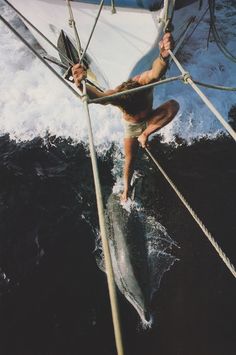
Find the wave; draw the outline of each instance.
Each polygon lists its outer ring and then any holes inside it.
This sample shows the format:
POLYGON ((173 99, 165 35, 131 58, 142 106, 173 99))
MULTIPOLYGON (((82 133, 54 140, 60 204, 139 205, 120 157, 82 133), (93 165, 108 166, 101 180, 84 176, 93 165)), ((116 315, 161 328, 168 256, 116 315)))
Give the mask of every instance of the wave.
MULTIPOLYGON (((70 137, 76 142, 87 141, 87 127, 81 102, 70 94, 67 90, 24 46, 1 22, 0 29, 2 36, 2 42, 0 62, 0 72, 1 92, 0 101, 1 111, 0 134, 9 134, 11 138, 20 141, 30 140, 38 136, 43 137, 48 133, 66 138, 70 137)), ((161 131, 164 142, 174 142, 176 136, 186 139, 190 144, 193 139, 198 139, 203 137, 214 138, 224 130, 213 115, 192 90, 188 86, 181 83, 173 83, 163 87, 159 87, 155 90, 154 105, 156 106, 171 98, 176 99, 180 104, 181 109, 175 120, 161 131)), ((210 42, 207 50, 207 41, 209 26, 209 18, 206 16, 192 36, 180 51, 179 58, 187 70, 198 80, 230 86, 235 86, 233 74, 235 69, 234 64, 227 60, 219 50, 214 42, 210 42)), ((110 106, 106 107, 99 105, 90 105, 91 114, 96 146, 116 141, 121 147, 123 136, 123 130, 118 109, 110 106)), ((217 11, 218 27, 223 29, 223 39, 229 48, 233 48, 233 44, 235 40, 235 33, 231 32, 235 11, 235 6, 218 4, 217 11)), ((203 90, 226 119, 229 111, 235 101, 235 93, 209 90, 203 90)), ((22 33, 25 38, 39 50, 42 50, 21 21, 4 3, 0 1, 1 10, 4 16, 22 33)), ((175 75, 179 72, 173 63, 168 75, 175 75)))

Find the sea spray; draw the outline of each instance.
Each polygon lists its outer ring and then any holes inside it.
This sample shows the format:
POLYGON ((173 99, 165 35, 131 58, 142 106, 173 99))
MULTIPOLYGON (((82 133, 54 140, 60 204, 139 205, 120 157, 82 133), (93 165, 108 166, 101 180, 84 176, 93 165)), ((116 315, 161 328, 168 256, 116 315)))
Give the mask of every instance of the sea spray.
MULTIPOLYGON (((1 111, 0 134, 8 133, 12 139, 21 140, 30 140, 37 136, 43 137, 47 132, 53 135, 61 136, 66 138, 70 137, 78 142, 87 140, 87 126, 81 102, 70 93, 24 46, 4 25, 0 22, 1 40, 0 73, 1 90, 0 103, 1 111)), ((195 139, 205 136, 211 138, 224 131, 219 123, 188 85, 178 82, 155 88, 154 107, 170 99, 176 99, 180 104, 180 110, 177 116, 171 123, 161 130, 164 142, 174 142, 177 135, 191 142, 195 139)), ((232 74, 235 64, 225 58, 214 42, 210 42, 207 50, 207 41, 209 26, 209 18, 207 14, 191 37, 180 50, 178 57, 185 68, 192 74, 193 78, 203 81, 230 86, 235 86, 235 79, 232 74)), ((92 105, 90 107, 96 146, 108 142, 118 142, 122 147, 123 131, 121 120, 121 114, 118 109, 110 106, 92 105)), ((228 48, 232 50, 236 35, 232 30, 233 26, 235 7, 218 3, 216 14, 218 28, 223 29, 221 34, 228 48)), ((235 93, 202 89, 226 119, 231 106, 235 103, 235 93)), ((37 50, 42 51, 30 33, 11 9, 1 0, 0 2, 1 10, 6 19, 10 21, 37 50)), ((167 76, 177 75, 178 70, 173 63, 167 76)))

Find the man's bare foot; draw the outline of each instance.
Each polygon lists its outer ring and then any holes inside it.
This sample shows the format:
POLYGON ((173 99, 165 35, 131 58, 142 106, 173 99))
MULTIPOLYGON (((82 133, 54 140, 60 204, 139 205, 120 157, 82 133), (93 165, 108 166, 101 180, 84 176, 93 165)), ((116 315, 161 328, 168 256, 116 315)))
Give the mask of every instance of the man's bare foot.
POLYGON ((120 196, 120 201, 123 202, 127 202, 128 198, 128 191, 124 191, 120 196))
POLYGON ((139 143, 141 144, 142 148, 146 148, 148 146, 147 144, 147 140, 148 138, 146 134, 142 133, 138 138, 139 143))

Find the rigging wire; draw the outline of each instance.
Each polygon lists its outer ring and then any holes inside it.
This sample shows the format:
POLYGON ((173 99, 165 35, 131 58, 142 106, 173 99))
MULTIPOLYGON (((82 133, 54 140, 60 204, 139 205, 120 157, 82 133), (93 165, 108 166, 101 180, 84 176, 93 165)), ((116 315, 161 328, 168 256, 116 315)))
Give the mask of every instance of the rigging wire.
POLYGON ((228 91, 236 91, 236 87, 227 87, 219 85, 217 85, 206 83, 201 82, 193 79, 193 82, 198 85, 208 88, 219 90, 228 91))
POLYGON ((82 62, 85 55, 89 46, 91 40, 95 29, 99 18, 104 4, 104 0, 102 0, 99 6, 99 8, 97 16, 96 16, 94 24, 89 37, 86 45, 84 50, 83 51, 83 52, 80 59, 80 63, 82 62))
POLYGON ((192 30, 192 31, 189 35, 185 40, 185 44, 186 44, 193 34, 201 22, 205 16, 208 10, 209 10, 209 5, 205 10, 195 26, 192 30))
MULTIPOLYGON (((191 16, 186 23, 184 23, 181 27, 182 29, 184 26, 183 32, 182 30, 178 37, 176 35, 176 31, 175 34, 176 38, 175 43, 175 48, 173 49, 176 49, 176 43, 180 42, 178 41, 184 42, 186 35, 186 34, 191 26, 195 20, 195 16, 191 16), (183 38, 184 36, 184 40, 183 38)), ((180 30, 180 28, 177 30, 175 30, 179 32, 180 30)))
MULTIPOLYGON (((103 201, 101 186, 98 168, 93 136, 90 114, 88 104, 88 97, 86 88, 86 84, 85 80, 82 81, 83 89, 83 95, 82 100, 84 105, 84 109, 86 113, 87 125, 88 127, 89 145, 94 181, 97 205, 97 209, 99 220, 100 231, 103 250, 104 256, 105 267, 107 278, 108 287, 111 309, 114 332, 116 347, 118 355, 124 355, 124 351, 121 328, 120 319, 114 274, 111 256, 107 234, 103 201)), ((72 24, 77 45, 77 50, 81 60, 81 48, 79 35, 77 29, 76 23, 74 19, 73 11, 70 2, 70 0, 66 0, 68 7, 70 19, 71 24, 72 24)))
POLYGON ((163 169, 162 167, 149 150, 149 149, 145 148, 146 152, 162 174, 175 192, 179 198, 191 215, 202 230, 205 235, 216 251, 227 267, 236 279, 236 271, 234 266, 218 244, 214 238, 200 219, 195 212, 191 207, 185 198, 178 189, 174 183, 163 169))
POLYGON ((98 103, 106 101, 108 98, 109 100, 120 96, 124 94, 137 92, 139 91, 143 91, 154 87, 160 85, 174 81, 184 79, 184 77, 183 75, 179 75, 181 76, 172 77, 161 80, 160 81, 138 87, 120 92, 110 95, 94 99, 90 99, 89 98, 88 103, 98 103))

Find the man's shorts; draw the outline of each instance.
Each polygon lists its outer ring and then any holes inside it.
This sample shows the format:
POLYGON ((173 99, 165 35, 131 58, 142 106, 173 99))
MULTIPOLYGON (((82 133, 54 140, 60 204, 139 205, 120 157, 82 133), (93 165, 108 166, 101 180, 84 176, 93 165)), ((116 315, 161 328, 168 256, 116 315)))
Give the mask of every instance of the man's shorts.
POLYGON ((125 134, 125 138, 135 138, 139 137, 142 133, 147 127, 147 123, 148 122, 144 121, 138 123, 134 123, 127 121, 124 118, 123 121, 125 134))

